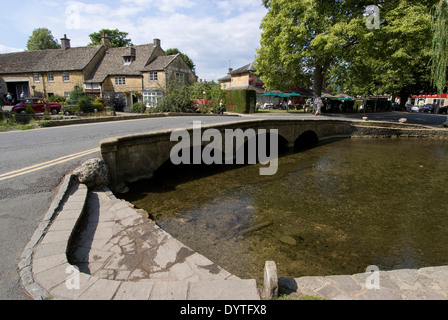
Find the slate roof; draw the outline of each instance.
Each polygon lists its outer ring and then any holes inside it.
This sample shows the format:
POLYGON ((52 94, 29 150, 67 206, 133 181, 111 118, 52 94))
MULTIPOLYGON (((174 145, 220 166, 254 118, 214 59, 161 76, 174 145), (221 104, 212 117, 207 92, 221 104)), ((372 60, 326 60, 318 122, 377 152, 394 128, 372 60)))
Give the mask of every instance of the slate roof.
POLYGON ((231 72, 230 74, 234 75, 235 74, 243 73, 248 72, 256 72, 256 68, 254 67, 254 63, 250 63, 242 67, 232 71, 231 72))
POLYGON ((143 69, 141 70, 144 71, 159 71, 163 70, 173 61, 180 55, 178 54, 174 55, 164 56, 159 56, 155 59, 143 69))
POLYGON ((109 76, 139 76, 148 64, 149 60, 157 46, 153 44, 143 45, 133 46, 135 54, 135 60, 129 65, 124 65, 124 61, 123 57, 131 54, 131 47, 110 48, 99 63, 97 69, 85 80, 88 82, 101 83, 109 76))
POLYGON ((253 62, 230 72, 225 76, 217 80, 222 81, 230 81, 233 75, 249 72, 255 72, 257 71, 255 67, 253 62))
POLYGON ((100 45, 95 46, 70 48, 66 50, 64 49, 56 49, 33 51, 18 52, 14 53, 0 54, 0 74, 19 73, 41 72, 72 71, 83 70, 99 51, 103 47, 100 45))

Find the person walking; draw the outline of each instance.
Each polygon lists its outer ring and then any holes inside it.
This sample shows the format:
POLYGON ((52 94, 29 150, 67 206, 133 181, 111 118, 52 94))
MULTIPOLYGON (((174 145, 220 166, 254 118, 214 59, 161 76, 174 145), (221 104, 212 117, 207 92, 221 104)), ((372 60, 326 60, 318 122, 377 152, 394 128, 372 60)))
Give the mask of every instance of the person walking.
POLYGON ((12 104, 12 96, 10 92, 9 91, 6 97, 6 100, 9 105, 11 106, 12 104))
POLYGON ((317 95, 315 95, 314 103, 316 110, 315 115, 317 116, 321 115, 321 111, 323 104, 322 99, 317 95))

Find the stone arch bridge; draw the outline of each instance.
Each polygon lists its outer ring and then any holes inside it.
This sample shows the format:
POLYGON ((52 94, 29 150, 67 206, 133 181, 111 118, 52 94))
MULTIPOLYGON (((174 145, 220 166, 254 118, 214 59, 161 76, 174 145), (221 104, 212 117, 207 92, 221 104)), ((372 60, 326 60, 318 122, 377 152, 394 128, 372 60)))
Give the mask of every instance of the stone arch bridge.
MULTIPOLYGON (((172 141, 171 136, 174 131, 182 129, 172 129, 112 138, 101 141, 101 150, 102 156, 109 168, 111 179, 110 188, 115 192, 120 193, 125 191, 127 184, 153 177, 154 172, 166 162, 171 160, 170 155, 174 147, 178 144, 178 140, 172 141)), ((226 134, 236 130, 262 132, 271 133, 274 129, 278 134, 279 148, 293 148, 299 145, 309 146, 317 145, 320 141, 337 138, 348 138, 353 136, 370 135, 376 135, 378 130, 382 136, 402 135, 406 129, 377 128, 377 132, 373 126, 363 127, 363 124, 344 120, 318 119, 261 119, 257 120, 238 121, 202 126, 200 128, 200 135, 210 128, 220 132, 222 137, 222 149, 226 147, 226 134), (381 130, 387 130, 381 134, 381 130)), ((190 145, 194 146, 194 127, 182 128, 183 132, 189 132, 190 145)), ((211 139, 207 141, 200 141, 202 148, 210 143, 211 139)), ((410 130, 411 134, 416 134, 415 130, 410 130)))

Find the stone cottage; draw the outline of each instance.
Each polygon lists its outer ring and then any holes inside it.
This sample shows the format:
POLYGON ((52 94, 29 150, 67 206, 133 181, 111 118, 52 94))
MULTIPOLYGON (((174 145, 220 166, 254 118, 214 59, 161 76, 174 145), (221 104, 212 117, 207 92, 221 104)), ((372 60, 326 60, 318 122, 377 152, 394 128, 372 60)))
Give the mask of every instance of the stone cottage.
POLYGON ((58 49, 0 54, 0 95, 5 96, 9 91, 17 101, 22 93, 27 96, 37 95, 47 98, 55 94, 67 97, 76 86, 83 88, 86 93, 94 97, 99 96, 106 98, 114 97, 124 99, 129 106, 138 101, 142 101, 153 107, 159 99, 163 97, 168 81, 177 81, 185 83, 192 83, 196 81, 196 76, 179 55, 166 56, 159 39, 154 39, 153 43, 144 45, 116 48, 111 47, 107 35, 103 34, 102 45, 72 48, 69 39, 65 36, 61 40, 62 48, 58 49))

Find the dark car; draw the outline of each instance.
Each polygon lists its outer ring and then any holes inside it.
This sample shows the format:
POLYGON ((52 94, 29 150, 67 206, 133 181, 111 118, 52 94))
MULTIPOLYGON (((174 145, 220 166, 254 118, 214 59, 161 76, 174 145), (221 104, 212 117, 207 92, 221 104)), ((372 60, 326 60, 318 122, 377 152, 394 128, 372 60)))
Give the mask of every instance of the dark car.
POLYGON ((434 105, 432 104, 426 104, 424 105, 420 108, 419 112, 426 112, 433 113, 434 111, 434 105))
POLYGON ((56 102, 47 102, 41 98, 24 98, 21 102, 17 104, 12 108, 11 112, 16 113, 26 113, 27 106, 31 106, 34 113, 43 113, 47 111, 54 115, 58 114, 61 110, 61 105, 56 102))
POLYGON ((447 114, 448 112, 448 106, 443 106, 445 107, 439 107, 438 111, 436 112, 439 114, 447 114))

